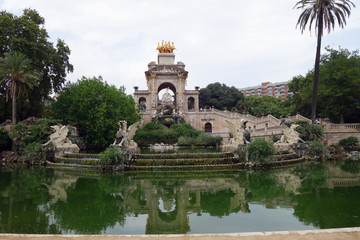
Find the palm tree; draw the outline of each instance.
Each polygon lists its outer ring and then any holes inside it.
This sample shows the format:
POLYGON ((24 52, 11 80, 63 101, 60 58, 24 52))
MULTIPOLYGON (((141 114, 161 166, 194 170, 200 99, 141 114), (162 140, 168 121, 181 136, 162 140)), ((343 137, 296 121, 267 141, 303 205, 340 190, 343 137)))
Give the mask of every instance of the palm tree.
POLYGON ((328 29, 328 33, 335 28, 336 21, 342 29, 346 23, 346 17, 350 16, 351 7, 356 7, 351 1, 347 0, 301 0, 295 4, 294 8, 303 9, 303 11, 299 17, 298 21, 296 26, 300 27, 302 34, 308 24, 309 26, 309 31, 311 31, 312 24, 315 23, 315 27, 317 35, 317 46, 315 62, 314 79, 313 89, 311 118, 313 123, 315 122, 316 118, 317 93, 318 89, 319 70, 321 42, 324 29, 328 29))
POLYGON ((9 94, 12 100, 12 124, 15 125, 16 123, 16 99, 20 94, 27 93, 27 88, 33 89, 32 88, 38 85, 37 80, 39 79, 39 75, 30 67, 31 60, 27 58, 24 54, 14 51, 6 54, 4 58, 0 58, 0 85, 4 85, 6 89, 6 100, 8 100, 9 94))

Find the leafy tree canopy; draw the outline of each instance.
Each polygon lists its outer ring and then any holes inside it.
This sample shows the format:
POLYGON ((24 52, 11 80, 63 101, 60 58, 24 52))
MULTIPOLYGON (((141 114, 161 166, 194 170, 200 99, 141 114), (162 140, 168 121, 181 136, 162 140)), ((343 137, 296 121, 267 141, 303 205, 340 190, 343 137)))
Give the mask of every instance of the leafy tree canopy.
POLYGON ((67 83, 64 88, 53 107, 55 117, 63 120, 67 124, 74 124, 78 129, 80 136, 85 140, 87 148, 94 149, 106 148, 112 142, 119 127, 118 121, 122 120, 126 120, 129 126, 139 120, 135 107, 135 100, 129 95, 126 96, 124 86, 119 89, 112 85, 108 85, 100 76, 91 78, 83 77, 75 83, 67 83))
POLYGON ((229 87, 224 84, 218 82, 210 84, 205 88, 200 89, 199 100, 199 108, 208 108, 213 107, 220 110, 232 110, 236 105, 239 100, 243 100, 244 97, 241 91, 234 87, 229 87))
POLYGON ((288 99, 284 98, 278 98, 270 96, 264 96, 260 97, 252 95, 247 97, 242 101, 239 101, 237 105, 237 111, 243 114, 250 114, 256 116, 265 116, 270 114, 278 118, 286 116, 290 114, 290 111, 288 99))
MULTIPOLYGON (((351 52, 345 49, 341 49, 337 50, 329 48, 326 48, 327 53, 321 56, 320 67, 318 101, 318 115, 323 118, 328 118, 333 122, 360 122, 360 58, 359 51, 355 51, 351 52)), ((309 71, 306 76, 296 76, 289 85, 289 88, 295 95, 291 98, 291 102, 294 106, 294 110, 305 116, 309 117, 310 113, 311 103, 309 99, 311 98, 313 71, 309 71)))
MULTIPOLYGON (((70 49, 63 40, 58 39, 56 45, 49 41, 49 35, 44 27, 45 21, 36 10, 29 9, 25 9, 22 16, 16 16, 11 13, 4 11, 0 11, 0 57, 4 57, 6 53, 17 51, 23 53, 31 60, 35 71, 40 74, 39 86, 29 93, 28 97, 23 97, 17 104, 27 107, 20 113, 21 120, 31 115, 36 116, 41 115, 42 107, 41 100, 46 99, 53 91, 58 92, 64 83, 67 74, 73 71, 73 66, 69 62, 70 49)), ((4 87, 0 87, 0 107, 1 111, 0 120, 3 121, 10 116, 10 112, 11 106, 5 102, 4 91, 4 87)))

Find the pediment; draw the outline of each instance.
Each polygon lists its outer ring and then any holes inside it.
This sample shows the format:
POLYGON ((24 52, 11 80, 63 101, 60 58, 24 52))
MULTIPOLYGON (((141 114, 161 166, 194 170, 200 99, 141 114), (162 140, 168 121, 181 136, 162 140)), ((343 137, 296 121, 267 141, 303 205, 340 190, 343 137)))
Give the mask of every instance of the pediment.
POLYGON ((187 71, 179 67, 173 66, 169 66, 163 65, 161 66, 157 66, 146 71, 146 74, 151 73, 158 73, 156 74, 163 73, 184 73, 184 71, 187 75, 187 71))

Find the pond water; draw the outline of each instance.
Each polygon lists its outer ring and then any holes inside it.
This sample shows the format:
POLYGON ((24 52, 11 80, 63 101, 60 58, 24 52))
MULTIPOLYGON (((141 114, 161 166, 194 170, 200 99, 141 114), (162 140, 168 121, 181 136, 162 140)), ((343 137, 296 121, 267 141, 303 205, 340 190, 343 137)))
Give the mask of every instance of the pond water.
POLYGON ((307 163, 285 168, 268 171, 245 171, 241 170, 221 171, 196 171, 134 172, 106 174, 100 172, 69 169, 61 170, 43 167, 33 168, 0 169, 0 233, 103 234, 144 234, 217 233, 314 229, 323 228, 335 228, 360 226, 360 164, 354 160, 344 162, 316 163, 307 163))

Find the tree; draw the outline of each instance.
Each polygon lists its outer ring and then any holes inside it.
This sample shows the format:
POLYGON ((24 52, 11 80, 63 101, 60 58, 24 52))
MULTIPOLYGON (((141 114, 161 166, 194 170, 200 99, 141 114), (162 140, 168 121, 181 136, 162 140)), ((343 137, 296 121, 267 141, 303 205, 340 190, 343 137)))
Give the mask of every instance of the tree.
POLYGON ((39 79, 39 75, 30 67, 31 60, 27 58, 24 54, 15 51, 5 55, 5 57, 0 59, 0 84, 7 86, 6 97, 7 100, 9 93, 12 100, 12 124, 15 125, 16 123, 16 106, 17 92, 18 96, 22 93, 26 93, 28 88, 32 89, 33 87, 38 85, 37 80, 39 79))
POLYGON ((334 122, 338 122, 342 123, 347 122, 360 122, 360 58, 359 51, 349 52, 348 50, 339 48, 339 50, 335 50, 330 48, 326 48, 327 54, 322 55, 320 68, 321 74, 319 81, 319 99, 321 99, 323 104, 320 105, 322 109, 322 115, 323 115, 329 118, 334 122))
POLYGON ((308 24, 310 32, 312 25, 315 21, 315 26, 317 34, 317 45, 315 61, 315 65, 312 100, 312 105, 311 117, 314 124, 316 117, 317 94, 318 88, 320 58, 321 42, 324 29, 328 29, 328 33, 335 28, 336 21, 342 29, 346 23, 346 17, 350 16, 350 11, 352 6, 355 7, 355 6, 351 1, 347 0, 301 0, 294 5, 298 9, 303 9, 303 11, 300 15, 297 24, 300 27, 302 34, 308 24))
POLYGON ((311 99, 312 93, 313 71, 311 71, 305 76, 300 75, 293 77, 293 78, 288 85, 289 89, 294 95, 289 98, 289 105, 292 107, 290 115, 299 114, 300 114, 306 117, 311 118, 311 99))
MULTIPOLYGON (((18 112, 21 118, 23 119, 29 116, 40 116, 43 109, 42 101, 47 98, 51 93, 60 91, 68 73, 73 71, 73 67, 69 62, 70 49, 63 40, 58 39, 56 45, 49 41, 49 35, 44 27, 45 21, 36 10, 29 9, 25 9, 22 16, 19 17, 5 11, 0 11, 0 57, 4 57, 8 52, 18 51, 26 55, 32 62, 34 69, 39 73, 40 77, 38 87, 29 92, 28 96, 19 98, 19 105, 23 106, 23 112, 18 112)), ((2 121, 8 118, 8 107, 3 96, 4 92, 3 86, 0 90, 0 109, 5 112, 0 115, 2 121)))
MULTIPOLYGON (((327 53, 321 56, 318 98, 320 100, 317 108, 319 117, 328 118, 333 122, 338 122, 342 123, 347 122, 360 122, 360 58, 359 51, 355 51, 351 52, 345 49, 335 50, 327 47, 326 49, 327 53)), ((294 107, 294 112, 297 112, 309 118, 311 105, 310 99, 311 95, 311 79, 313 79, 314 71, 312 70, 307 73, 305 77, 301 76, 294 77, 289 85, 289 89, 295 94, 290 98, 290 102, 294 107)))
POLYGON ((290 114, 290 109, 288 106, 288 100, 285 98, 278 98, 271 96, 264 96, 260 97, 252 95, 252 96, 245 97, 244 101, 239 101, 237 107, 237 111, 243 114, 251 114, 255 116, 265 116, 269 114, 270 114, 278 118, 282 116, 286 116, 290 114))
POLYGON ((208 108, 213 107, 220 110, 232 110, 232 108, 236 107, 238 101, 245 99, 241 91, 234 87, 229 87, 224 84, 218 82, 210 84, 205 88, 200 89, 199 100, 199 108, 208 108))
POLYGON ((134 99, 129 95, 126 96, 124 86, 119 89, 112 85, 108 85, 100 76, 91 78, 83 77, 75 83, 67 83, 57 99, 53 106, 54 117, 63 120, 65 124, 73 124, 78 128, 79 134, 85 141, 87 149, 101 149, 106 147, 113 142, 116 133, 119 127, 118 121, 122 120, 126 120, 129 126, 140 119, 136 111, 134 99))

